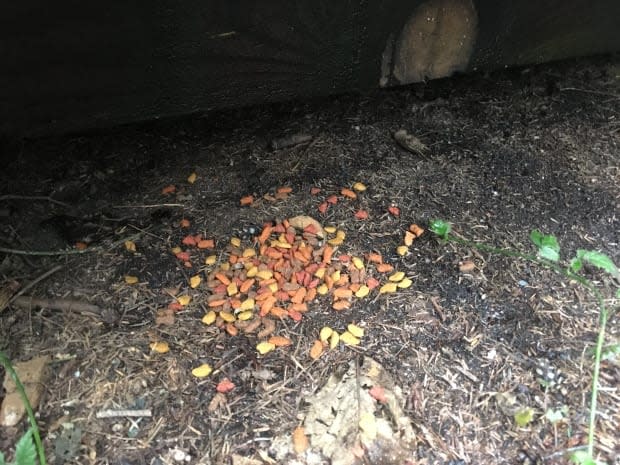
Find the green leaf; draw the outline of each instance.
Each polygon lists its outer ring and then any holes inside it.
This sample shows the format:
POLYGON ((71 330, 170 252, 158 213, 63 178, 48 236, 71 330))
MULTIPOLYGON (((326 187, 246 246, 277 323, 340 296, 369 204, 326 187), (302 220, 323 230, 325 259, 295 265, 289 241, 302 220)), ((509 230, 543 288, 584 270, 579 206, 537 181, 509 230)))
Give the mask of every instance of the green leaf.
POLYGON ((545 412, 545 418, 550 422, 554 424, 560 421, 566 417, 568 412, 568 408, 567 406, 563 406, 556 410, 550 409, 545 412))
POLYGON ((545 259, 556 262, 560 259, 559 255, 560 247, 557 240, 555 236, 551 235, 544 235, 537 230, 533 230, 530 234, 531 241, 538 247, 539 256, 545 259))
POLYGON ((525 427, 533 420, 534 416, 534 409, 527 407, 514 414, 514 419, 516 424, 520 427, 525 427))
POLYGON ((583 263, 581 259, 576 257, 572 259, 569 265, 570 272, 577 273, 583 268, 583 263))
POLYGON ((532 230, 530 234, 530 238, 534 244, 538 247, 542 247, 542 240, 543 236, 541 232, 537 230, 532 230))
POLYGON ((15 458, 15 465, 36 465, 36 450, 32 436, 32 431, 30 428, 19 440, 16 445, 15 458))
POLYGON ((443 238, 444 238, 450 233, 451 227, 449 223, 443 220, 439 219, 435 219, 430 221, 429 228, 432 232, 443 238))
POLYGON ((620 272, 616 266, 610 258, 606 255, 602 253, 595 251, 590 251, 579 249, 576 256, 580 259, 591 264, 592 265, 602 269, 607 272, 611 275, 616 278, 620 277, 620 272))
POLYGON ((579 450, 571 454, 570 458, 573 463, 580 465, 605 465, 604 463, 596 460, 585 450, 579 450))
POLYGON ((620 344, 612 344, 602 349, 601 358, 602 360, 613 361, 617 359, 620 355, 620 344))

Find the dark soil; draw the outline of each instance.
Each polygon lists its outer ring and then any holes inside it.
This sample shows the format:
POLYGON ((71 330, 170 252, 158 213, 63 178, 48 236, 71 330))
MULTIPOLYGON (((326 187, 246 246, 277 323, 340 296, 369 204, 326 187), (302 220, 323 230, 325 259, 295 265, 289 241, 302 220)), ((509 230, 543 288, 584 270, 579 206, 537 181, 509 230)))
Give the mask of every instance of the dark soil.
MULTIPOLYGON (((58 269, 29 288, 0 313, 0 347, 14 362, 45 354, 52 358, 51 372, 37 415, 51 463, 164 464, 190 455, 189 464, 230 463, 234 454, 266 463, 273 438, 289 434, 304 420, 305 398, 322 387, 329 374, 364 354, 378 361, 401 387, 417 439, 409 464, 461 464, 567 463, 567 452, 586 443, 593 348, 599 323, 597 302, 584 289, 534 265, 440 242, 426 231, 402 258, 395 251, 411 222, 426 227, 432 217, 450 220, 457 234, 473 240, 533 252, 528 235, 534 227, 559 239, 564 259, 580 248, 600 250, 620 263, 620 62, 617 57, 600 57, 482 75, 464 76, 362 96, 348 96, 218 112, 198 118, 129 126, 103 132, 4 144, 0 187, 0 286, 17 281, 23 289, 49 270, 58 269), (317 298, 301 321, 278 321, 278 332, 292 339, 293 345, 262 356, 256 352, 256 334, 230 336, 223 329, 201 323, 209 293, 201 286, 191 290, 188 277, 204 272, 204 252, 196 251, 190 270, 170 252, 189 233, 215 238, 219 258, 233 236, 249 241, 248 227, 303 214, 347 232, 340 252, 361 256, 374 250, 413 280, 411 288, 358 300, 345 312, 335 312, 326 298, 317 298), (351 321, 366 329, 360 345, 353 348, 341 345, 314 361, 307 354, 323 325, 343 331, 351 321), (171 302, 170 291, 178 287, 193 298, 170 325, 155 325, 156 313, 171 302), (342 199, 322 215, 316 209, 324 199, 359 180, 369 188, 355 200, 342 199), (429 146, 425 154, 405 151, 392 136, 403 128, 429 146), (151 408, 151 418, 95 418, 100 410, 151 408), (29 307, 24 296, 76 302, 72 308, 29 307), (296 134, 309 134, 313 141, 275 150, 270 142, 296 134), (237 386, 218 407, 212 403, 218 383, 226 376, 237 386), (541 365, 562 375, 562 381, 544 388, 535 369, 541 365), (520 406, 534 409, 534 420, 525 427, 516 426, 513 414, 520 406), (195 379, 190 370, 205 362, 218 369, 208 378, 195 379), (566 417, 554 425, 545 418, 545 412, 566 406, 566 417), (171 351, 163 355, 150 351, 150 342, 168 341, 171 351), (292 186, 292 193, 280 200, 269 200, 279 186, 292 186), (240 197, 251 194, 258 198, 251 207, 240 207, 240 197), (369 220, 355 220, 352 214, 361 207, 370 213, 369 220), (93 303, 102 311, 80 311, 78 303, 93 303), (125 249, 126 239, 136 242, 136 254, 125 249), (125 275, 138 276, 139 284, 125 284, 125 275), (177 192, 163 196, 162 188, 175 184, 177 192), (89 245, 84 253, 73 253, 78 242, 89 245), (60 252, 55 255, 23 254, 19 251, 60 252), (475 269, 461 272, 463 262, 474 262, 475 269), (399 217, 387 213, 391 205, 401 208, 399 217), (191 221, 189 230, 178 226, 183 217, 191 221), (198 174, 195 184, 186 182, 191 172, 198 174)), ((620 464, 620 365, 611 359, 602 364, 596 451, 603 461, 620 464)), ((14 428, 0 428, 0 450, 8 451, 27 426, 25 420, 14 428)), ((589 268, 585 273, 607 290, 615 284, 589 268)), ((619 343, 617 315, 608 327, 608 343, 619 343)), ((313 463, 307 454, 286 463, 313 463)), ((610 308, 619 303, 608 293, 610 308)))

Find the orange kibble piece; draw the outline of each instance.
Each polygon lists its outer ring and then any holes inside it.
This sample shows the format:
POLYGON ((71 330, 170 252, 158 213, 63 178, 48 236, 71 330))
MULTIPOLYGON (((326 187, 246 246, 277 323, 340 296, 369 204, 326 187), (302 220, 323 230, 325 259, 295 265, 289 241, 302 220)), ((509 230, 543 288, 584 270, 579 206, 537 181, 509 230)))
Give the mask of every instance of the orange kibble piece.
POLYGON ((176 190, 176 186, 172 185, 168 185, 162 189, 162 194, 165 195, 171 194, 175 192, 176 190))
POLYGON ((353 293, 351 289, 347 288, 339 287, 334 290, 333 293, 335 299, 347 299, 351 298, 353 293))
POLYGON ((254 284, 255 283, 255 279, 251 278, 249 278, 242 282, 242 283, 239 287, 239 291, 244 294, 248 292, 254 284))
POLYGON ((416 224, 412 224, 411 226, 410 224, 409 231, 411 232, 417 237, 421 236, 424 232, 424 229, 419 226, 416 224))
POLYGON ((364 220, 368 218, 369 216, 368 211, 362 209, 355 211, 354 217, 359 220, 364 220))
POLYGON ((180 221, 180 227, 183 228, 189 228, 190 226, 190 221, 188 219, 184 218, 180 221))
POLYGON ((319 358, 323 352, 324 347, 322 342, 318 340, 316 340, 313 344, 312 348, 310 350, 310 357, 315 360, 319 358))
POLYGON ((332 308, 339 311, 344 310, 349 308, 351 304, 348 300, 337 300, 332 304, 332 308))
POLYGON ((225 327, 226 330, 228 334, 232 336, 236 336, 238 333, 238 328, 232 323, 227 323, 225 327))
POLYGON ((281 307, 272 307, 268 313, 277 318, 284 318, 288 316, 288 311, 285 309, 281 307))
POLYGON ((379 286, 380 284, 380 282, 375 278, 371 277, 369 278, 368 278, 366 282, 366 286, 371 290, 379 286))
POLYGON ((282 347, 287 346, 292 344, 292 342, 290 339, 283 336, 271 336, 267 341, 277 347, 282 347))
POLYGON ((307 304, 302 302, 303 303, 295 303, 291 305, 290 306, 288 309, 293 311, 300 312, 302 313, 307 311, 308 309, 307 304))
POLYGON ((292 192, 292 187, 288 186, 280 186, 282 187, 278 187, 276 191, 279 194, 288 194, 292 192))
POLYGON ((323 253, 322 262, 324 263, 328 263, 331 261, 333 254, 334 250, 333 248, 329 246, 325 246, 323 253))
POLYGON ((316 297, 317 291, 316 287, 311 287, 313 288, 309 288, 304 299, 306 302, 310 302, 314 300, 316 297))
POLYGON ((329 206, 330 205, 326 202, 322 202, 318 207, 318 211, 323 214, 325 214, 329 206))
POLYGON ((369 253, 367 256, 368 261, 375 263, 381 263, 383 262, 382 257, 380 254, 376 253, 369 253))
POLYGON ((240 205, 242 206, 246 206, 251 205, 254 201, 254 197, 251 195, 247 195, 240 198, 240 205))
POLYGON ((223 284, 227 286, 228 285, 231 283, 230 279, 223 273, 219 272, 215 274, 215 278, 223 284))
POLYGON ((200 240, 197 244, 197 247, 201 249, 212 249, 215 247, 215 243, 214 239, 202 239, 204 240, 200 240))
POLYGON ((327 203, 332 205, 337 203, 338 201, 338 197, 335 195, 330 195, 326 200, 327 203))
POLYGON ((347 188, 342 188, 341 190, 341 194, 345 197, 349 198, 350 199, 355 199, 357 198, 357 194, 352 190, 347 188))
POLYGON ((306 295, 307 291, 305 287, 300 287, 291 298, 291 302, 298 304, 303 302, 306 295))
POLYGON ((376 267, 377 271, 381 273, 387 273, 393 271, 394 267, 390 264, 384 263, 379 263, 381 264, 377 264, 376 267))
POLYGON ((316 195, 321 192, 321 189, 318 187, 312 187, 310 190, 311 195, 316 195))
POLYGON ((414 233, 410 231, 405 231, 404 241, 403 239, 403 241, 406 246, 411 246, 415 237, 416 237, 414 233))
POLYGON ((212 308, 224 305, 227 301, 226 299, 217 299, 209 302, 208 303, 208 307, 212 308))

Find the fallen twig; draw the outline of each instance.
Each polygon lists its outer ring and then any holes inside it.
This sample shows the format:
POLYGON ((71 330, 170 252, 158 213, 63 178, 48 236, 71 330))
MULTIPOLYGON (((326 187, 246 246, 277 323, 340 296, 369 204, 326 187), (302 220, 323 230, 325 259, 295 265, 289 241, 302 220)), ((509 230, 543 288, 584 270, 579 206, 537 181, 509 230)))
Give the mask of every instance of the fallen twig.
POLYGON ((10 298, 8 303, 11 303, 21 296, 38 283, 45 279, 56 272, 63 268, 63 265, 58 265, 39 276, 25 286, 17 292, 10 298))
POLYGON ((61 201, 59 201, 48 196, 35 196, 15 195, 9 194, 7 195, 0 196, 0 201, 9 200, 33 200, 31 201, 38 200, 47 201, 58 205, 66 207, 71 208, 71 205, 61 201))
POLYGON ((150 409, 120 409, 116 410, 108 409, 107 410, 103 410, 96 413, 96 418, 104 418, 127 417, 151 417, 152 413, 150 409))
POLYGON ((11 304, 22 308, 28 308, 37 307, 46 308, 54 310, 70 311, 82 313, 101 315, 102 313, 102 309, 96 305, 74 300, 66 299, 47 299, 24 296, 19 296, 12 301, 11 304))

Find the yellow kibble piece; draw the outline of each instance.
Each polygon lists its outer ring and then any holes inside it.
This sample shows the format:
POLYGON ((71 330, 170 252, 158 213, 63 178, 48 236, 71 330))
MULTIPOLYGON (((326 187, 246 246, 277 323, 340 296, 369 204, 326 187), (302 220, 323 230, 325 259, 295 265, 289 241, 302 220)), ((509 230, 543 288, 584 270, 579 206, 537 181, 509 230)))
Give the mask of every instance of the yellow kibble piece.
POLYGON ((403 280, 398 283, 397 282, 397 287, 403 289, 409 288, 412 284, 412 280, 409 278, 404 278, 403 280))
POLYGON ((370 290, 367 285, 361 285, 359 289, 355 292, 355 296, 358 298, 363 298, 367 296, 369 294, 370 290))
POLYGON ((389 293, 393 293, 396 292, 397 288, 397 283, 393 282, 389 282, 380 287, 379 294, 389 293))
POLYGON ((336 233, 336 238, 340 238, 340 239, 344 240, 346 236, 346 233, 342 230, 337 230, 336 233))
POLYGON ((215 255, 211 255, 207 257, 206 256, 205 263, 207 265, 211 265, 215 264, 217 260, 217 256, 215 255))
POLYGON ((135 242, 131 241, 132 240, 128 240, 124 242, 124 243, 126 250, 130 251, 131 252, 136 252, 136 246, 135 242))
POLYGON ((339 281, 341 277, 341 273, 340 270, 337 270, 333 272, 331 276, 331 279, 335 282, 339 281))
POLYGON ((258 352, 262 355, 264 355, 274 350, 276 346, 272 343, 270 342, 264 341, 257 344, 256 348, 258 352))
POLYGON ((278 283, 276 282, 272 282, 274 283, 270 283, 267 287, 270 291, 272 293, 274 293, 278 291, 278 283))
POLYGON ((397 271, 388 277, 388 280, 392 282, 398 282, 402 280, 405 276, 405 273, 402 271, 397 271))
POLYGON ((404 256, 408 253, 409 249, 407 246, 403 245, 396 247, 396 251, 399 256, 404 256))
POLYGON ((166 353, 169 351, 169 347, 168 343, 163 341, 158 341, 160 342, 154 342, 150 344, 150 347, 152 351, 162 354, 166 353))
POLYGON ((351 333, 348 331, 346 331, 340 335, 340 341, 348 345, 359 345, 360 343, 360 339, 356 337, 351 333))
POLYGON ((246 258, 252 257, 256 255, 256 253, 255 249, 251 248, 247 248, 243 251, 242 255, 245 259, 246 258))
POLYGON ((325 275, 326 269, 327 268, 322 267, 320 268, 319 268, 315 271, 314 276, 319 279, 323 279, 325 275))
POLYGON ((358 257, 353 257, 352 260, 352 262, 356 269, 360 270, 364 268, 364 264, 362 259, 358 257))
POLYGON ((229 296, 233 296, 237 294, 238 293, 238 289, 237 285, 234 281, 227 285, 227 293, 229 296))
POLYGON ((188 295, 183 295, 178 297, 177 296, 177 301, 180 305, 185 306, 187 306, 191 301, 191 297, 188 295))
POLYGON ((347 326, 348 333, 349 332, 354 336, 358 338, 359 338, 363 337, 364 333, 364 329, 359 326, 352 323, 347 326))
POLYGON ((189 184, 193 184, 196 180, 197 178, 197 174, 194 172, 193 172, 188 176, 187 181, 189 184))
POLYGON ((329 291, 329 290, 326 284, 324 282, 317 287, 317 293, 320 295, 326 295, 329 291))
POLYGON ((210 325, 214 323, 216 319, 216 315, 215 311, 212 310, 210 311, 204 315, 201 321, 206 325, 210 325))
POLYGON ((240 310, 244 311, 253 309, 255 305, 255 301, 253 298, 249 298, 241 302, 240 309, 240 310))
POLYGON ((362 192, 366 191, 367 188, 363 183, 359 182, 355 182, 352 187, 355 191, 362 192))
POLYGON ((331 234, 335 233, 337 229, 335 226, 326 226, 323 228, 326 233, 331 234))
POLYGON ((138 283, 139 281, 138 277, 129 275, 125 275, 124 279, 126 283, 132 285, 138 283))
POLYGON ((331 349, 334 349, 338 344, 340 340, 340 335, 335 331, 334 330, 330 337, 329 344, 331 349))
POLYGON ((245 311, 244 311, 238 314, 237 317, 239 320, 244 321, 251 319, 253 316, 253 312, 249 310, 245 311))
POLYGON ((285 241, 281 241, 280 240, 276 241, 272 241, 271 244, 272 247, 283 248, 288 249, 292 248, 292 245, 285 241))
POLYGON ((178 247, 173 247, 171 250, 172 254, 176 255, 177 254, 181 252, 182 252, 182 250, 181 248, 177 246, 178 247))
POLYGON ((232 313, 223 311, 219 313, 219 315, 222 319, 223 320, 228 323, 233 322, 237 319, 235 317, 232 313))
MULTIPOLYGON (((256 276, 259 279, 264 280, 269 279, 273 277, 273 274, 271 270, 259 270, 261 271, 257 271, 256 276)), ((248 275, 248 277, 251 277, 249 274, 248 275)))
POLYGON ((339 246, 340 245, 344 242, 342 238, 336 237, 331 239, 330 239, 327 241, 329 245, 335 246, 339 246))
POLYGON ((319 339, 323 342, 325 342, 330 338, 333 333, 333 329, 329 327, 325 326, 320 331, 319 339))
POLYGON ((197 275, 195 275, 190 278, 190 286, 191 288, 195 288, 199 286, 202 280, 201 276, 197 275))
POLYGON ((207 364, 204 364, 198 367, 197 367, 192 370, 192 375, 198 378, 201 378, 206 377, 210 374, 211 374, 213 370, 211 366, 207 364))
POLYGON ((258 272, 258 268, 255 266, 251 266, 247 271, 246 275, 248 278, 252 278, 257 276, 258 272))
POLYGON ((220 265, 220 270, 222 271, 226 271, 230 270, 231 264, 229 262, 225 262, 220 265))
POLYGON ((237 248, 241 246, 241 239, 237 237, 233 237, 230 239, 230 243, 233 247, 237 247, 237 248))

